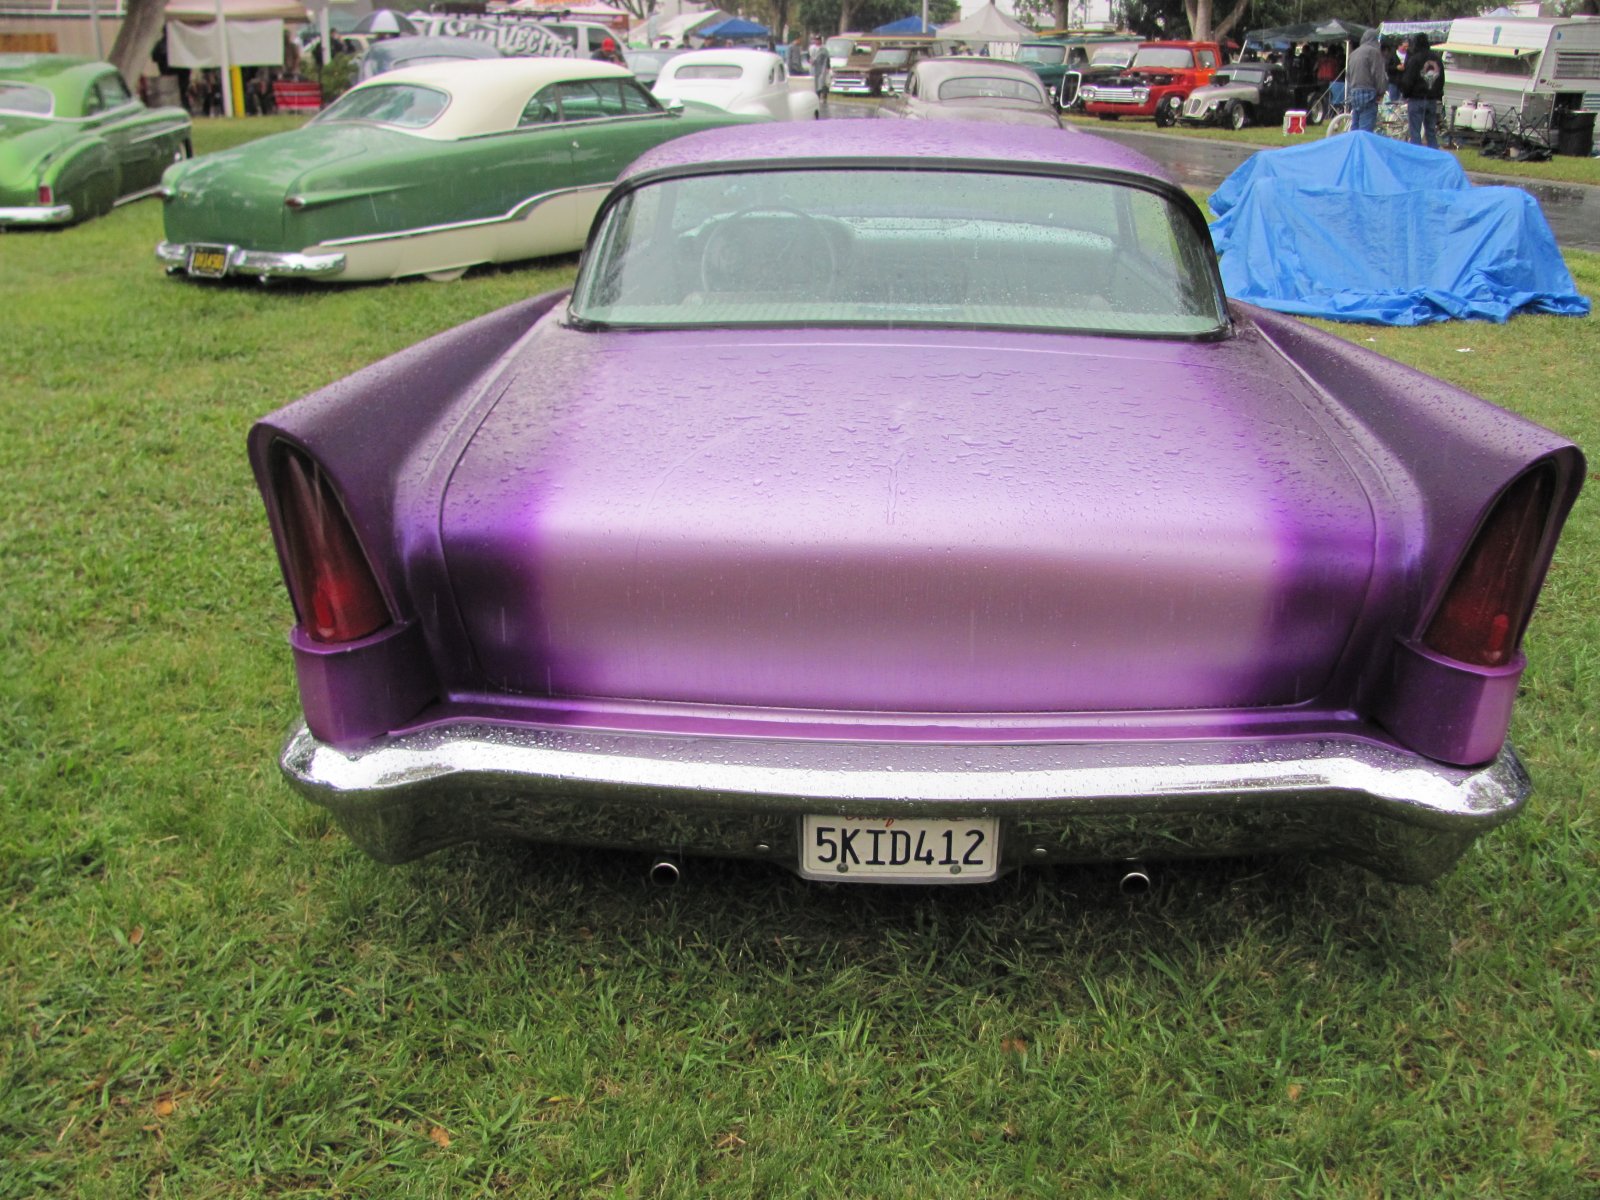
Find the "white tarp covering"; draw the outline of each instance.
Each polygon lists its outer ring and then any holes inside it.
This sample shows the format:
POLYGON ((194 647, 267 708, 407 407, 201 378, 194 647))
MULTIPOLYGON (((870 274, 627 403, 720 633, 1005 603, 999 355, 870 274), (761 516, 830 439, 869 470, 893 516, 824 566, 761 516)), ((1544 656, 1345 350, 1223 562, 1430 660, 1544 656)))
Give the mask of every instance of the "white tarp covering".
POLYGON ((164 9, 167 20, 204 23, 214 22, 219 16, 230 22, 237 20, 261 20, 277 18, 294 22, 308 21, 307 9, 295 0, 171 0, 164 9))
MULTIPOLYGON (((228 63, 232 66, 282 66, 284 62, 284 44, 283 21, 278 19, 258 20, 229 19, 225 22, 227 31, 228 63)), ((183 69, 215 68, 223 65, 217 22, 201 24, 174 21, 167 24, 167 55, 171 67, 183 69)))

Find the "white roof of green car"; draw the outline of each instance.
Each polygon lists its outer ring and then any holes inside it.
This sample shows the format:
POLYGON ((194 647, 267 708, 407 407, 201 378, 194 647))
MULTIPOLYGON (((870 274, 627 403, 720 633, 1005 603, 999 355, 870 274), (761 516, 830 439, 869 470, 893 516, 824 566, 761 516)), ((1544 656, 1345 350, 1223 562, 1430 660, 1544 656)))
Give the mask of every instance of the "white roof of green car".
POLYGON ((625 67, 587 59, 526 57, 507 59, 436 63, 387 72, 357 86, 351 92, 401 84, 421 85, 445 92, 452 98, 446 110, 428 126, 406 132, 440 141, 515 129, 529 98, 548 84, 571 80, 633 77, 625 67))

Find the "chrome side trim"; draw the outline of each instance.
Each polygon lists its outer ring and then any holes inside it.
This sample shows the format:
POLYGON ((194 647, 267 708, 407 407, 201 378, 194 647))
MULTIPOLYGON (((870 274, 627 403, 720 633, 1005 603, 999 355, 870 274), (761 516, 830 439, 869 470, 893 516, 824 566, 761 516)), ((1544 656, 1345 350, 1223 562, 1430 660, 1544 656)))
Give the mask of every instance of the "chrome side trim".
POLYGON ((487 835, 513 835, 543 841, 741 856, 769 855, 791 867, 798 863, 798 819, 808 812, 868 816, 992 816, 1001 820, 1006 868, 1031 863, 1187 857, 1325 849, 1398 879, 1425 880, 1445 871, 1476 838, 1518 812, 1532 786, 1509 746, 1486 768, 1453 769, 1376 742, 1345 738, 1148 743, 981 745, 941 743, 853 743, 681 737, 466 723, 433 727, 350 750, 320 742, 302 724, 291 733, 279 762, 289 782, 307 798, 329 809, 364 850, 385 861, 403 861, 444 845, 487 835))
POLYGON ((484 227, 522 219, 531 209, 561 196, 595 192, 606 192, 613 186, 609 183, 557 189, 536 194, 520 202, 502 215, 398 231, 324 240, 321 244, 329 246, 346 246, 395 240, 402 240, 458 230, 484 227))
POLYGON ((43 225, 68 223, 73 220, 74 210, 69 203, 47 206, 24 206, 0 208, 0 225, 43 225))

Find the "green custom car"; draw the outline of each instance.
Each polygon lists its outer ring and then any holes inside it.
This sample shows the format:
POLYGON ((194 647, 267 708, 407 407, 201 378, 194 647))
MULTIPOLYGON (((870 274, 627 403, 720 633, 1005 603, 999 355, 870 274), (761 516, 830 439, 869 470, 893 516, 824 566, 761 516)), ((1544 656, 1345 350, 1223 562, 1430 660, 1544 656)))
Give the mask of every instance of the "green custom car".
POLYGON ((476 264, 516 261, 580 249, 598 205, 621 170, 646 149, 686 133, 754 120, 698 104, 663 106, 623 68, 587 59, 519 58, 432 64, 383 74, 353 89, 304 127, 185 163, 170 170, 163 181, 166 239, 157 246, 157 257, 172 272, 203 278, 244 275, 358 282, 418 275, 450 280, 476 264))
POLYGON ((180 108, 149 109, 130 93, 118 71, 109 64, 79 57, 45 54, 0 54, 0 226, 65 225, 108 212, 114 206, 154 192, 167 166, 190 155, 191 124, 188 114, 180 108))

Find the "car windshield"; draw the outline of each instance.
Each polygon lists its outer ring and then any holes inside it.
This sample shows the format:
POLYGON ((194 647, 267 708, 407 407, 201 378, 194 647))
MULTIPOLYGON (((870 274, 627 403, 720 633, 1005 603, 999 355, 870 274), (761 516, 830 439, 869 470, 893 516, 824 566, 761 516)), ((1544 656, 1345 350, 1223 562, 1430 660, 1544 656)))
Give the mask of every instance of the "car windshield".
POLYGON ((849 55, 852 51, 854 46, 853 40, 849 38, 830 38, 825 43, 825 50, 832 57, 841 57, 849 55))
POLYGON ((1213 83, 1219 85, 1229 83, 1260 84, 1265 81, 1268 75, 1268 69, 1264 67, 1236 66, 1215 72, 1213 83))
POLYGON ((984 170, 932 170, 864 166, 838 169, 804 168, 705 174, 644 182, 610 207, 580 273, 569 312, 578 323, 604 327, 671 327, 773 325, 943 326, 1040 329, 1173 337, 1209 337, 1227 326, 1210 243, 1173 200, 1129 182, 984 170))
POLYGON ((0 111, 47 116, 53 112, 53 97, 48 90, 36 86, 0 81, 0 111))
POLYGON ((872 62, 872 66, 886 66, 891 67, 904 65, 910 60, 910 51, 903 49, 886 49, 876 52, 872 62))
POLYGON ((674 70, 673 77, 679 81, 702 80, 736 80, 742 77, 742 68, 735 64, 711 64, 704 63, 681 65, 674 70))
POLYGON ((1050 65, 1057 65, 1063 63, 1066 57, 1066 47, 1061 45, 1048 45, 1044 46, 1024 45, 1019 49, 1015 61, 1022 63, 1036 63, 1050 65))
POLYGON ((940 101, 947 102, 971 98, 985 99, 992 98, 1027 101, 1043 104, 1047 102, 1043 89, 1027 80, 1012 78, 966 76, 947 80, 939 85, 937 94, 940 101))
POLYGON ((1193 66, 1193 55, 1188 49, 1165 47, 1141 48, 1133 57, 1132 66, 1136 68, 1189 68, 1193 66))
POLYGON ((1091 50, 1089 60, 1091 65, 1104 67, 1119 66, 1126 66, 1131 62, 1135 52, 1134 48, 1123 46, 1121 47, 1102 47, 1091 50))
POLYGON ((414 84, 381 83, 361 86, 347 93, 314 118, 312 123, 328 123, 344 121, 374 122, 410 129, 426 127, 439 117, 449 105, 450 99, 445 92, 414 84))

